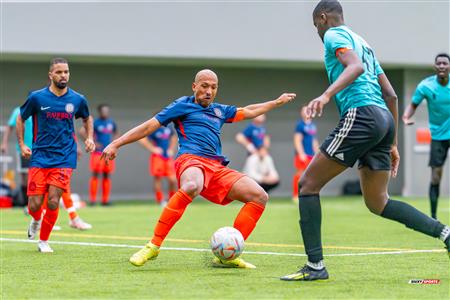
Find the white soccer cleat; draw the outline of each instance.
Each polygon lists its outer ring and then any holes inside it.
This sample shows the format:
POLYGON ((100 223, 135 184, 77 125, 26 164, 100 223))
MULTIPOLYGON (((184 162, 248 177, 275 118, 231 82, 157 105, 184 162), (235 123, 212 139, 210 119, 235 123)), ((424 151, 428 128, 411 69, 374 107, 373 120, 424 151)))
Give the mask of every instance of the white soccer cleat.
POLYGON ((57 225, 54 225, 52 231, 61 231, 62 229, 62 227, 57 225))
POLYGON ((78 217, 70 221, 70 227, 75 228, 73 229, 83 230, 87 230, 92 229, 92 225, 83 221, 80 217, 78 217))
POLYGON ((53 253, 53 250, 49 245, 47 241, 41 241, 41 239, 38 243, 38 251, 44 253, 53 253))
POLYGON ((34 240, 36 235, 40 228, 41 224, 41 220, 37 221, 33 219, 32 219, 29 226, 28 231, 28 239, 30 240, 34 240))

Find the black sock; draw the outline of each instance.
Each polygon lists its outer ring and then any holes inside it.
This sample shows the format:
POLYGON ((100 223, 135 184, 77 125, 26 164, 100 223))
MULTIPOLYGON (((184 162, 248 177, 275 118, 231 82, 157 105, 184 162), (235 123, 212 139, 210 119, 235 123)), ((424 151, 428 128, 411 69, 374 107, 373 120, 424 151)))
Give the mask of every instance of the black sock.
POLYGON ((316 263, 323 260, 323 252, 321 240, 321 214, 320 195, 299 195, 300 226, 306 253, 308 256, 308 262, 316 263))
POLYGON ((440 189, 439 184, 430 184, 429 191, 429 195, 431 211, 431 216, 436 219, 437 205, 438 205, 439 189, 440 189))
POLYGON ((381 215, 382 217, 399 222, 403 224, 407 227, 425 234, 434 237, 439 237, 442 231, 445 226, 438 221, 428 216, 416 209, 412 206, 406 203, 394 200, 389 199, 381 215))

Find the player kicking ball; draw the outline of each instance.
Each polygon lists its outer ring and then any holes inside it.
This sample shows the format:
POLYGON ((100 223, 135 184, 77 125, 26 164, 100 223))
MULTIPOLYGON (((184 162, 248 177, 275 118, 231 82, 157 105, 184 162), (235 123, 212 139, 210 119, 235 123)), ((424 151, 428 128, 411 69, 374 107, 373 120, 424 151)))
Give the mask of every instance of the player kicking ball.
POLYGON ((313 12, 313 21, 325 46, 325 64, 331 84, 323 94, 310 102, 307 107, 307 116, 311 118, 322 115, 323 108, 334 95, 341 117, 339 124, 324 142, 303 175, 299 183, 299 204, 301 232, 308 260, 305 266, 296 272, 280 279, 288 281, 307 281, 325 279, 329 277, 323 262, 323 251, 321 239, 321 210, 319 193, 324 185, 359 160, 359 175, 365 203, 371 212, 380 216, 403 224, 407 227, 435 238, 440 238, 450 251, 450 228, 431 218, 408 204, 391 199, 387 191, 390 175, 396 177, 400 158, 397 148, 397 130, 398 118, 396 94, 369 46, 361 37, 345 26, 342 8, 337 0, 321 0, 313 12))
MULTIPOLYGON (((245 203, 234 221, 234 227, 240 231, 245 239, 251 234, 263 212, 268 199, 267 193, 252 179, 236 171, 226 167, 229 162, 226 157, 222 155, 220 136, 222 126, 226 123, 231 123, 256 117, 292 101, 297 95, 290 93, 285 93, 275 100, 257 104, 249 105, 243 108, 213 102, 218 90, 218 77, 212 70, 202 70, 196 74, 192 87, 194 95, 181 97, 175 101, 149 120, 129 131, 111 143, 103 152, 103 157, 110 160, 116 157, 118 149, 127 144, 138 141, 152 133, 162 126, 167 126, 170 122, 174 123, 179 142, 179 150, 175 163, 177 180, 180 188, 169 200, 156 225, 152 239, 139 251, 130 257, 130 262, 136 266, 142 266, 149 260, 156 259, 160 251, 160 247, 170 230, 181 217, 187 207, 196 196, 200 195, 212 202, 221 205, 226 205, 235 200, 245 203)), ((244 268, 254 268, 256 267, 240 258, 229 261, 222 261, 215 257, 214 265, 223 267, 244 268)))
POLYGON ((96 148, 93 139, 93 123, 89 113, 87 101, 84 96, 67 87, 70 76, 68 62, 62 58, 56 58, 51 60, 49 73, 50 85, 42 89, 30 93, 25 103, 21 106, 16 125, 18 140, 22 154, 26 159, 31 157, 27 191, 29 198, 28 209, 32 218, 28 231, 28 239, 34 239, 40 227, 40 238, 37 249, 41 252, 54 252, 47 242, 58 216, 59 201, 63 193, 69 190, 72 171, 76 168, 77 152, 73 119, 82 118, 87 135, 85 142, 86 151, 91 152, 96 148), (24 123, 29 117, 33 117, 33 141, 32 150, 24 144, 24 123), (44 197, 48 193, 48 201, 42 218, 44 197))

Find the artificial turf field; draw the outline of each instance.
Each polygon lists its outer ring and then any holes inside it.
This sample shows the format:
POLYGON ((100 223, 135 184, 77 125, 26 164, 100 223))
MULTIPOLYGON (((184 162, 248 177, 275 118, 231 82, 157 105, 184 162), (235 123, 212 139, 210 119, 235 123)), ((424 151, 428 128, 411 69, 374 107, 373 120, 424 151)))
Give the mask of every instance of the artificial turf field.
MULTIPOLYGON (((18 209, 1 211, 1 299, 54 298, 119 298, 123 299, 140 298, 160 298, 259 299, 264 298, 299 299, 316 298, 449 299, 449 259, 444 250, 442 242, 411 231, 403 226, 370 214, 360 198, 323 198, 322 200, 323 216, 323 243, 325 247, 325 261, 331 278, 326 282, 282 282, 278 277, 294 271, 305 262, 304 251, 300 244, 297 206, 290 201, 278 199, 272 199, 254 232, 247 241, 245 259, 257 266, 256 270, 218 269, 210 266, 212 255, 207 249, 209 236, 219 227, 231 225, 241 205, 237 203, 224 207, 211 204, 202 199, 197 199, 189 206, 180 222, 175 225, 164 246, 171 249, 162 250, 157 260, 148 262, 144 267, 136 268, 128 263, 129 256, 145 243, 162 209, 156 205, 136 202, 104 207, 85 208, 79 211, 83 219, 94 225, 91 231, 80 232, 68 227, 68 214, 61 209, 58 223, 63 229, 52 234, 51 241, 70 243, 52 245, 55 252, 51 254, 38 253, 34 244, 24 242, 29 219, 18 209), (420 285, 408 284, 409 279, 440 279, 440 285, 420 285), (429 252, 414 252, 410 250, 434 250, 429 252)), ((439 217, 446 224, 449 220, 449 202, 444 199, 440 202, 439 217)), ((428 202, 424 199, 407 202, 428 213, 428 202)))

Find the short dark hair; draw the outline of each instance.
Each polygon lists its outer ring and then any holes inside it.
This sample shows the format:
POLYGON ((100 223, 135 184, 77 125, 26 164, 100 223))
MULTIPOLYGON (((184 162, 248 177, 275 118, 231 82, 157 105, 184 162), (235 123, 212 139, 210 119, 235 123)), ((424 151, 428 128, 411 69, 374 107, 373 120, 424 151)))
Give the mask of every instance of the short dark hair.
POLYGON ((438 58, 443 57, 447 58, 449 61, 450 63, 450 58, 449 54, 445 53, 440 53, 438 54, 437 54, 435 58, 435 62, 436 62, 438 58))
POLYGON ((343 16, 343 10, 341 4, 336 0, 321 0, 317 5, 314 10, 313 13, 313 17, 319 16, 322 13, 335 13, 340 15, 343 16))
POLYGON ((64 64, 68 64, 68 60, 64 58, 58 57, 57 58, 53 58, 51 59, 49 69, 51 70, 53 66, 53 65, 62 63, 64 64))
POLYGON ((100 111, 103 109, 101 108, 108 107, 109 109, 110 105, 108 104, 100 104, 97 106, 97 110, 100 114, 100 111))

